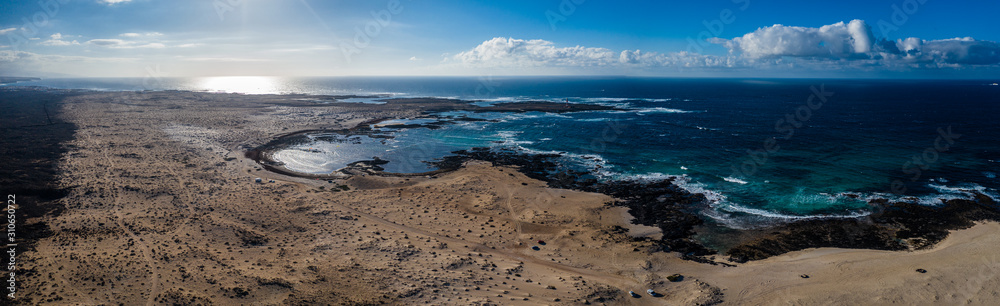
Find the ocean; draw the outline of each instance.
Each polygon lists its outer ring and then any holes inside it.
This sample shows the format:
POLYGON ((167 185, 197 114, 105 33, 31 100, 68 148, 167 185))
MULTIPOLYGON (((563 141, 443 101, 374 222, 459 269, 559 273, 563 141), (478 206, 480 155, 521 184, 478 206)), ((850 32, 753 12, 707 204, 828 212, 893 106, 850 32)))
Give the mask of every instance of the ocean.
MULTIPOLYGON (((243 77, 192 78, 54 79, 17 83, 21 85, 100 90, 184 90, 257 94, 293 93, 339 95, 355 94, 394 97, 440 97, 475 100, 477 104, 523 101, 544 101, 609 105, 620 110, 567 113, 439 113, 435 118, 397 121, 389 123, 424 123, 441 120, 450 122, 435 130, 422 127, 380 128, 390 139, 311 134, 312 142, 291 147, 277 156, 294 169, 305 172, 329 172, 353 161, 378 157, 390 162, 383 166, 388 172, 413 173, 435 169, 423 161, 438 160, 453 151, 478 147, 507 148, 529 153, 560 153, 563 166, 589 171, 596 178, 610 180, 677 178, 677 183, 691 191, 705 193, 712 202, 703 214, 711 221, 730 228, 748 228, 808 218, 851 218, 869 214, 868 200, 883 198, 940 206, 941 199, 970 198, 976 192, 1000 199, 1000 122, 1000 87, 991 80, 699 79, 610 77, 339 77, 317 78, 243 77), (458 118, 490 119, 485 121, 462 120, 458 118)), ((377 99, 358 99, 353 102, 378 103, 377 99)))

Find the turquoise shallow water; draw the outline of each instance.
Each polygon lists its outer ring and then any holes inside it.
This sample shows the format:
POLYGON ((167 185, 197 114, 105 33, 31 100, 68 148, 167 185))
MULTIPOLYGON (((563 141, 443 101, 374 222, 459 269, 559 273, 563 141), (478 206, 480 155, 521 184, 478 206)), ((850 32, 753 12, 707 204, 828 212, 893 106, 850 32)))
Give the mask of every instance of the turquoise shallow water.
MULTIPOLYGON (((492 78, 487 90, 482 78, 322 78, 318 79, 282 79, 258 93, 297 92, 319 94, 388 93, 398 97, 435 96, 482 100, 478 104, 532 100, 613 105, 623 110, 559 114, 543 113, 502 114, 444 113, 438 116, 493 119, 485 122, 454 121, 440 129, 415 128, 382 130, 394 137, 388 139, 359 137, 345 139, 315 134, 316 141, 290 148, 288 161, 297 162, 303 171, 330 172, 350 162, 377 156, 390 162, 384 166, 389 172, 421 172, 434 169, 422 161, 439 159, 452 151, 487 146, 513 148, 529 152, 564 153, 563 165, 586 170, 603 179, 645 179, 678 176, 686 189, 707 193, 713 202, 704 214, 722 224, 737 228, 812 217, 849 217, 867 214, 867 200, 880 197, 916 201, 929 205, 939 204, 941 198, 969 197, 972 190, 997 197, 1000 180, 1000 125, 995 120, 1000 111, 1000 86, 992 86, 990 81, 777 80, 725 80, 613 78, 492 78)), ((196 80, 170 80, 161 83, 185 84, 163 89, 222 90, 196 86, 196 80)), ((60 87, 82 87, 129 91, 109 85, 79 84, 65 79, 60 87)), ((101 80, 108 84, 125 84, 122 80, 101 80)), ((36 83, 55 87, 54 81, 36 83)))

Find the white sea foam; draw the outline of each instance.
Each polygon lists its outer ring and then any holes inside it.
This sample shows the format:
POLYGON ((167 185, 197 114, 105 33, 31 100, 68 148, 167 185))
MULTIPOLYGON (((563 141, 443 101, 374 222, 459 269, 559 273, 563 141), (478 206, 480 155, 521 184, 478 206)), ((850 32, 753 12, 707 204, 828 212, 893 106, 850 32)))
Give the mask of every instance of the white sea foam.
POLYGON ((965 184, 956 187, 933 184, 928 184, 928 187, 932 188, 944 195, 965 196, 959 199, 974 199, 975 194, 981 194, 991 198, 993 201, 1000 201, 1000 194, 999 196, 996 190, 976 184, 965 184))
POLYGON ((550 118, 558 118, 571 119, 572 117, 567 115, 556 113, 551 113, 545 112, 541 113, 537 112, 531 113, 519 113, 507 114, 499 119, 501 121, 513 121, 529 119, 550 118))
POLYGON ((739 184, 744 185, 748 184, 748 182, 744 180, 738 179, 740 178, 729 177, 725 177, 722 179, 728 182, 735 183, 739 184))
POLYGON ((561 151, 549 151, 537 150, 525 147, 520 143, 516 141, 504 141, 501 146, 516 148, 520 153, 535 155, 552 154, 559 155, 564 159, 563 162, 568 162, 577 164, 589 170, 594 175, 601 178, 610 179, 616 179, 616 173, 610 170, 613 166, 608 164, 607 160, 603 156, 596 154, 580 154, 561 151))
POLYGON ((579 100, 585 102, 595 103, 608 102, 617 102, 634 101, 657 102, 668 102, 674 100, 671 98, 662 98, 658 99, 642 98, 621 98, 599 97, 593 98, 572 98, 570 99, 579 100))
POLYGON ((524 131, 497 131, 499 132, 493 136, 503 138, 502 144, 506 146, 518 146, 526 144, 533 144, 533 141, 522 140, 518 140, 516 137, 524 131))
MULTIPOLYGON (((667 179, 673 179, 673 184, 693 194, 701 194, 705 197, 708 208, 702 211, 704 215, 715 220, 725 226, 736 229, 749 229, 770 226, 776 224, 811 219, 856 218, 867 216, 871 212, 863 211, 852 211, 842 214, 793 215, 744 206, 730 201, 727 196, 717 191, 709 189, 705 184, 694 182, 688 175, 670 175, 659 173, 646 173, 648 174, 632 175, 628 179, 643 181, 651 181, 667 179)), ((815 196, 821 196, 826 200, 832 202, 848 195, 846 194, 831 195, 825 194, 815 196)))
POLYGON ((952 187, 943 185, 933 184, 928 184, 927 186, 938 191, 938 192, 946 194, 968 194, 974 191, 980 191, 984 189, 982 186, 959 187, 952 187))
POLYGON ((298 172, 316 174, 329 174, 345 166, 343 163, 337 163, 331 160, 329 156, 325 154, 293 149, 288 149, 275 152, 271 155, 274 160, 282 162, 284 167, 290 170, 298 172))
POLYGON ((656 181, 668 179, 675 179, 675 183, 677 183, 676 179, 684 178, 684 176, 679 176, 660 173, 656 172, 652 173, 641 174, 627 175, 619 175, 619 179, 645 182, 656 181))
POLYGON ((690 111, 678 109, 659 107, 652 108, 644 108, 632 109, 634 112, 639 113, 692 113, 695 111, 690 111))
MULTIPOLYGON (((726 197, 720 195, 716 195, 714 200, 709 204, 710 209, 704 210, 703 214, 730 228, 739 229, 751 229, 771 226, 776 224, 792 222, 804 220, 823 219, 837 219, 858 218, 868 216, 871 212, 862 210, 854 211, 850 211, 840 214, 793 215, 762 209, 749 207, 728 201, 726 197)), ((815 195, 812 197, 818 197, 822 196, 826 200, 832 202, 837 200, 840 196, 828 195, 815 195)))
POLYGON ((715 214, 705 214, 715 219, 732 228, 741 229, 748 229, 768 226, 776 223, 818 219, 842 219, 859 218, 867 216, 872 212, 864 211, 853 211, 843 214, 825 214, 809 215, 805 216, 785 214, 766 210, 747 207, 733 204, 728 205, 721 206, 714 210, 715 214), (736 213, 752 216, 749 218, 742 218, 733 216, 725 213, 736 213))

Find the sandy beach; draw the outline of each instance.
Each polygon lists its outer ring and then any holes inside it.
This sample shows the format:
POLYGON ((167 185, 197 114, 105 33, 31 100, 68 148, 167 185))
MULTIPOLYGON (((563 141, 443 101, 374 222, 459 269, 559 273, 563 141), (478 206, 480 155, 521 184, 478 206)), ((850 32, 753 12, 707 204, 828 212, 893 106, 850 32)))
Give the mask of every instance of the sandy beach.
POLYGON ((824 248, 797 251, 746 263, 732 263, 721 255, 714 259, 734 266, 697 263, 657 249, 658 228, 631 224, 632 216, 609 195, 553 188, 514 169, 474 160, 466 162, 460 169, 428 176, 398 177, 361 174, 329 179, 295 177, 268 171, 244 155, 247 151, 291 132, 319 129, 347 129, 373 119, 419 117, 425 109, 417 106, 309 102, 297 96, 163 92, 88 92, 69 95, 51 104, 58 118, 76 128, 57 164, 59 174, 55 185, 67 194, 53 201, 60 209, 23 221, 45 230, 23 253, 19 303, 26 305, 325 305, 329 304, 548 305, 646 305, 993 304, 1000 293, 1000 224, 987 222, 954 232, 933 247, 907 251, 882 251, 824 248), (676 273, 684 277, 675 282, 667 278, 676 273), (649 288, 662 296, 646 295, 649 288), (629 297, 630 289, 642 297, 629 297))

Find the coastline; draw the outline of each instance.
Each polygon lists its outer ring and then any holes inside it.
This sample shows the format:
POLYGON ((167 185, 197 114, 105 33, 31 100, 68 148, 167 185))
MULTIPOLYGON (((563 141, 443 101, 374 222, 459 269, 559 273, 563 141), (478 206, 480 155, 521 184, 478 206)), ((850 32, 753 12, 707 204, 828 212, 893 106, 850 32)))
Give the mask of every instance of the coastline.
POLYGON ((765 259, 735 264, 711 253, 695 254, 696 258, 727 264, 714 265, 681 259, 695 247, 686 244, 699 222, 691 218, 697 197, 664 180, 655 185, 604 185, 567 176, 549 177, 535 171, 546 167, 545 157, 470 150, 447 162, 460 167, 426 176, 354 175, 327 180, 269 172, 243 155, 277 138, 303 131, 350 129, 380 118, 413 118, 423 115, 428 107, 408 108, 404 105, 318 104, 292 100, 293 96, 255 96, 185 92, 98 92, 64 96, 59 117, 79 127, 60 161, 59 187, 69 191, 59 202, 66 212, 32 218, 52 226, 53 236, 39 238, 25 265, 46 283, 26 283, 25 293, 37 303, 122 301, 128 303, 244 303, 250 299, 272 303, 538 303, 579 304, 585 301, 627 304, 681 303, 685 304, 807 302, 833 296, 839 301, 882 302, 926 303, 923 286, 909 286, 914 281, 929 281, 941 301, 988 301, 998 286, 992 274, 982 277, 985 290, 947 296, 988 257, 998 248, 997 223, 980 224, 949 235, 934 231, 939 243, 897 252, 833 249, 784 250, 765 259), (662 239, 629 236, 629 219, 621 207, 666 215, 632 214, 638 223, 660 227, 662 239), (631 299, 624 292, 649 288, 666 293, 660 298, 631 299), (884 291, 863 294, 846 292, 886 283, 884 291), (670 283, 666 277, 678 272, 686 278, 670 283), (673 252, 664 252, 663 239, 676 239, 667 245, 673 252), (256 176, 276 183, 253 183, 256 176))
MULTIPOLYGON (((661 250, 679 252, 686 259, 704 263, 727 265, 762 259, 798 250, 821 247, 836 247, 854 249, 892 250, 896 251, 921 249, 932 246, 946 237, 948 231, 970 227, 977 221, 1000 221, 1000 210, 993 199, 977 192, 974 199, 942 199, 942 206, 935 207, 909 202, 895 202, 882 198, 868 200, 872 213, 853 218, 815 218, 773 225, 757 229, 719 231, 711 229, 720 225, 706 226, 707 219, 701 213, 707 206, 705 195, 686 190, 673 183, 674 177, 659 180, 639 181, 622 180, 612 181, 599 181, 587 177, 588 173, 569 170, 559 170, 554 160, 560 154, 533 154, 510 150, 481 147, 453 152, 439 161, 432 162, 439 170, 417 173, 385 173, 378 165, 386 162, 379 160, 365 160, 354 162, 330 176, 300 173, 281 167, 268 153, 281 148, 289 137, 280 137, 269 143, 248 151, 248 156, 269 170, 286 175, 310 178, 327 179, 361 174, 394 177, 432 176, 457 170, 466 162, 474 160, 491 162, 495 166, 513 166, 528 177, 547 182, 548 187, 600 193, 616 198, 614 205, 628 208, 637 225, 658 227, 665 234, 660 236, 661 250), (717 240, 736 241, 730 245, 723 245, 722 253, 693 238, 700 234, 716 235, 717 240), (726 260, 715 260, 713 255, 726 255, 726 260)), ((347 129, 333 131, 347 136, 371 134, 371 126, 386 119, 378 119, 347 129)), ((303 131, 288 136, 303 135, 312 131, 303 131)))

